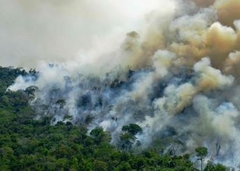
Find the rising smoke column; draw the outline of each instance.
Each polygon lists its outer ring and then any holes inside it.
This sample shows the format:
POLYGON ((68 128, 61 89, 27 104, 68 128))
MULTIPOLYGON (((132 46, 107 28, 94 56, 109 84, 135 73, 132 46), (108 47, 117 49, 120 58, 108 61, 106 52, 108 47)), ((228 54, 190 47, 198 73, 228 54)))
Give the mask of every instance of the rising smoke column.
POLYGON ((44 116, 53 116, 53 125, 58 121, 66 121, 70 119, 74 124, 85 124, 90 130, 101 125, 105 130, 111 132, 113 144, 118 144, 121 127, 134 122, 143 128, 143 133, 136 135, 144 148, 149 147, 155 140, 167 137, 171 137, 180 141, 187 146, 178 153, 191 152, 198 146, 207 146, 210 152, 209 157, 213 160, 231 166, 238 166, 240 159, 240 141, 238 137, 240 130, 239 126, 240 120, 239 108, 240 104, 239 70, 240 56, 239 46, 240 38, 240 13, 238 9, 240 1, 236 0, 195 1, 187 0, 173 0, 165 3, 166 9, 160 6, 146 15, 146 21, 138 31, 128 32, 119 47, 109 50, 109 54, 100 50, 100 54, 93 50, 80 56, 73 61, 68 61, 51 65, 43 63, 37 68, 40 72, 37 79, 30 76, 26 77, 19 76, 9 89, 14 90, 25 89, 30 86, 36 86, 35 97, 30 103, 38 113, 39 117, 44 116))

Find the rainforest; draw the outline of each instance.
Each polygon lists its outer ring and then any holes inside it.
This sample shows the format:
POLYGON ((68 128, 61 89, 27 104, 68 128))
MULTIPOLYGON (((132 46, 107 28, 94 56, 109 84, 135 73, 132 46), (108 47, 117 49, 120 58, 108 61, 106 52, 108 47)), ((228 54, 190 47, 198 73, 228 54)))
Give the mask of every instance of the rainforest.
POLYGON ((240 153, 240 97, 240 69, 240 0, 143 0, 121 1, 101 0, 91 1, 83 0, 59 1, 55 0, 43 1, 32 1, 28 0, 8 1, 3 0, 0 4, 0 122, 1 129, 0 150, 0 170, 144 170, 235 170, 239 169, 240 153))

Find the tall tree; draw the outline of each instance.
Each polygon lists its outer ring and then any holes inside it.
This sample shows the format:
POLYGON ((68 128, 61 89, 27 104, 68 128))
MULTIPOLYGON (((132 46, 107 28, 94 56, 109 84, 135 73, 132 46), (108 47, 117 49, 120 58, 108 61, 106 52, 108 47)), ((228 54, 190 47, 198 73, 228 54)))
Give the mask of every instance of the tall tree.
POLYGON ((200 160, 201 164, 201 171, 203 170, 203 159, 207 156, 208 152, 208 149, 205 147, 199 147, 195 149, 195 150, 197 154, 198 160, 200 160))

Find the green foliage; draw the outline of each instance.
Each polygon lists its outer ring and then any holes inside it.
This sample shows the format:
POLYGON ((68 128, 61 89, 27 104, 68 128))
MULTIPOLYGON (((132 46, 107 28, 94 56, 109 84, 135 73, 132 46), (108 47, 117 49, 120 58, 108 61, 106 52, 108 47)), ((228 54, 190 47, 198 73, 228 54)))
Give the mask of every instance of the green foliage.
POLYGON ((201 171, 203 170, 203 159, 207 156, 208 152, 208 149, 205 147, 199 147, 195 149, 195 150, 197 154, 197 156, 201 163, 201 171))
POLYGON ((124 141, 128 141, 135 140, 135 138, 132 134, 126 133, 122 133, 120 136, 120 140, 124 141))
POLYGON ((122 133, 120 135, 120 145, 119 145, 121 149, 126 150, 128 151, 132 149, 133 144, 136 143, 138 145, 140 145, 140 143, 137 139, 135 135, 142 132, 142 128, 139 125, 135 124, 128 124, 130 125, 126 125, 122 127, 122 133))
POLYGON ((138 125, 136 124, 129 124, 131 125, 126 125, 122 127, 122 131, 127 132, 134 136, 135 135, 140 132, 142 132, 142 128, 138 125))
POLYGON ((8 86, 12 84, 17 76, 22 75, 27 75, 27 73, 24 69, 20 68, 15 69, 12 67, 0 67, 0 95, 3 95, 6 90, 8 86))
POLYGON ((90 135, 94 138, 94 142, 98 145, 104 142, 110 142, 111 139, 109 135, 105 132, 103 130, 101 127, 100 127, 93 129, 90 133, 90 135))
POLYGON ((199 157, 199 159, 202 159, 207 156, 208 152, 208 151, 206 147, 199 147, 195 149, 196 153, 197 153, 197 157, 199 157))
POLYGON ((226 171, 227 170, 226 167, 222 166, 224 165, 219 164, 215 164, 211 162, 208 162, 204 170, 205 171, 226 171))
MULTIPOLYGON (((59 122, 54 126, 50 125, 51 117, 45 117, 38 120, 34 120, 36 114, 28 104, 29 98, 31 98, 36 87, 31 87, 24 91, 13 92, 9 91, 5 92, 6 88, 11 85, 18 74, 26 75, 28 73, 22 69, 0 68, 0 156, 0 170, 5 171, 11 170, 14 171, 37 171, 46 170, 53 171, 57 170, 61 171, 124 171, 139 170, 183 171, 192 171, 196 170, 190 161, 188 155, 175 157, 167 155, 159 155, 159 151, 154 149, 148 149, 138 154, 134 154, 129 151, 124 150, 120 150, 109 143, 111 139, 109 134, 99 127, 92 130, 88 136, 86 128, 80 125, 74 125, 69 122, 65 123, 59 122)), ((129 145, 128 149, 136 139, 135 135, 142 132, 142 128, 135 124, 130 124, 122 128, 122 133, 119 138, 125 145, 129 145)), ((197 150, 200 157, 206 155, 204 150, 197 150)), ((65 103, 62 99, 55 103, 61 106, 65 103)), ((222 167, 218 164, 213 166, 220 171, 222 167)), ((29 74, 36 74, 36 71, 30 70, 29 74)))

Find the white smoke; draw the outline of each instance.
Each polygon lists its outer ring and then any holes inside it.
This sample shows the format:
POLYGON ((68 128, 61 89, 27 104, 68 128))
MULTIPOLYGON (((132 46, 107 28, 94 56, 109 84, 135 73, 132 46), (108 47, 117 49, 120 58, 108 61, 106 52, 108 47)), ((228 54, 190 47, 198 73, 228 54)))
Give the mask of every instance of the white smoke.
POLYGON ((49 115, 53 117, 53 124, 59 121, 66 121, 66 116, 71 116, 73 124, 86 124, 90 130, 99 126, 112 133, 112 143, 117 144, 122 126, 135 122, 143 128, 143 132, 136 135, 143 148, 149 147, 156 140, 170 137, 186 145, 178 153, 193 152, 197 146, 207 146, 210 152, 208 157, 218 162, 236 167, 239 163, 240 144, 238 136, 240 132, 239 97, 240 88, 238 84, 240 73, 238 68, 239 62, 239 44, 240 40, 239 27, 240 12, 233 12, 235 16, 223 10, 240 7, 240 1, 217 0, 207 1, 192 0, 150 1, 121 1, 122 6, 117 1, 73 1, 64 3, 56 1, 30 3, 26 0, 22 0, 16 3, 5 1, 6 9, 14 9, 15 13, 5 15, 8 19, 19 14, 20 20, 8 24, 2 23, 4 32, 8 41, 5 45, 0 45, 4 57, 15 56, 17 61, 9 64, 15 64, 20 60, 24 62, 25 66, 32 66, 31 60, 36 62, 39 73, 37 77, 31 76, 25 77, 19 76, 9 90, 25 89, 30 86, 36 86, 35 97, 31 104, 40 116, 49 115), (19 45, 21 41, 23 46, 13 46, 13 40, 19 45), (54 64, 47 64, 52 61, 61 61, 54 64), (46 28, 41 24, 46 21, 46 28), (122 35, 127 29, 127 35, 122 35), (48 18, 49 13, 54 17, 48 18), (27 22, 22 25, 23 19, 27 22), (33 25, 28 23, 33 20, 33 25))

